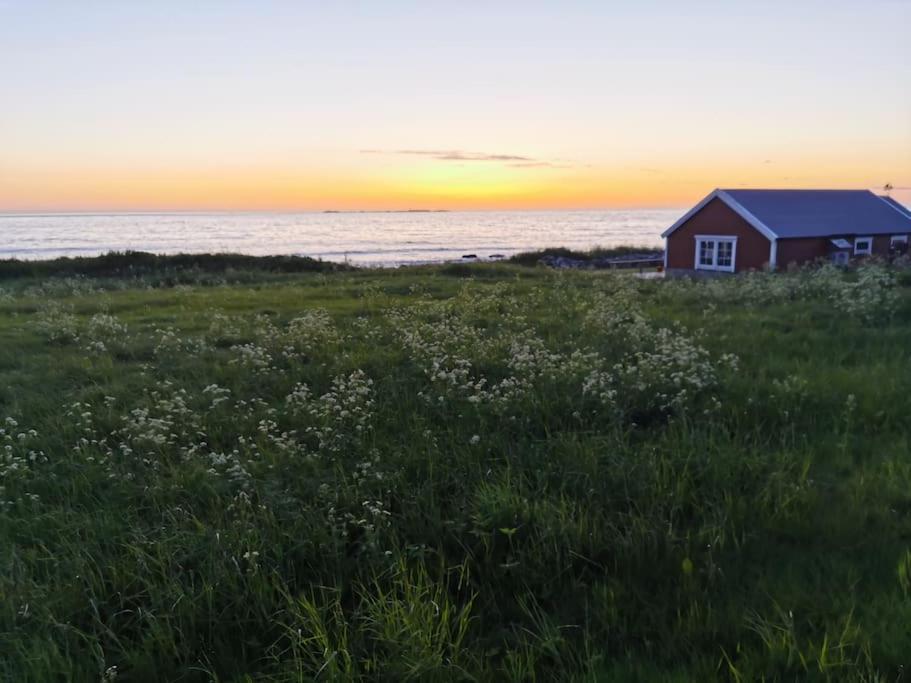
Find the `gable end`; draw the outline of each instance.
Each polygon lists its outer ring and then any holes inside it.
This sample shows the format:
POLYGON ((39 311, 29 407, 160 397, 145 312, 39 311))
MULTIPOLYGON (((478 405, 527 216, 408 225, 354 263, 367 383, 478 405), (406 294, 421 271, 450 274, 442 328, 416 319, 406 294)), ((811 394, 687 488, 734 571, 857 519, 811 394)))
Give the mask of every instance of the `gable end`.
POLYGON ((768 240, 773 241, 778 238, 775 232, 723 190, 716 189, 702 200, 662 234, 662 237, 667 238, 691 219, 713 200, 718 199, 735 212, 768 240))
POLYGON ((721 198, 717 196, 712 198, 684 221, 674 233, 666 238, 666 247, 665 251, 666 267, 669 271, 691 271, 696 269, 695 259, 699 240, 712 238, 732 240, 736 242, 734 253, 733 271, 738 272, 774 267, 775 254, 774 246, 778 241, 769 239, 721 198))

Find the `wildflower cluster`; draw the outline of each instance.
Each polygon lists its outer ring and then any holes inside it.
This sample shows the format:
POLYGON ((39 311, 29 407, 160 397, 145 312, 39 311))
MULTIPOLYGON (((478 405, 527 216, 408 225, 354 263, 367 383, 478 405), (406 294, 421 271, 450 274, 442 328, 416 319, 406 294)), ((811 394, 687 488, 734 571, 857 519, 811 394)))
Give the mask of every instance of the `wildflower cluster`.
POLYGON ((865 323, 871 323, 889 318, 896 307, 897 299, 895 270, 871 259, 848 272, 828 262, 822 265, 813 264, 785 273, 751 272, 730 278, 713 278, 706 281, 683 279, 669 281, 663 284, 658 293, 661 298, 671 300, 681 295, 695 298, 715 304, 736 304, 765 305, 804 300, 824 300, 841 313, 865 323))
POLYGON ((168 446, 180 446, 187 436, 198 432, 201 427, 199 414, 190 406, 191 396, 185 388, 177 387, 171 380, 162 380, 147 395, 145 405, 130 409, 122 418, 122 426, 115 434, 122 439, 120 447, 121 453, 130 454, 136 451, 151 454, 168 446))
POLYGON ((305 431, 315 436, 321 451, 338 454, 360 443, 370 427, 374 403, 373 392, 373 382, 361 369, 346 375, 337 376, 332 380, 331 389, 314 399, 309 388, 301 384, 296 385, 285 401, 290 410, 298 414, 306 414, 313 422, 305 431))
POLYGON ((337 343, 339 338, 338 332, 328 312, 323 309, 313 309, 293 319, 289 322, 284 336, 289 348, 302 353, 309 354, 324 346, 337 343))
POLYGON ((157 357, 164 358, 172 357, 177 355, 198 356, 212 350, 204 338, 197 336, 182 335, 179 330, 172 327, 163 328, 156 328, 153 335, 154 345, 153 350, 157 357))
POLYGON ((84 336, 86 350, 91 352, 100 353, 106 352, 111 344, 122 345, 128 337, 128 327, 114 316, 107 313, 96 313, 89 319, 84 336))
POLYGON ((598 398, 602 403, 613 406, 619 414, 667 413, 683 411, 693 406, 698 397, 717 388, 719 384, 719 368, 735 369, 737 361, 733 354, 727 354, 715 360, 680 324, 671 328, 657 327, 650 323, 642 308, 634 286, 621 280, 617 289, 596 299, 586 316, 586 323, 593 334, 603 336, 605 353, 609 354, 610 362, 604 360, 590 371, 583 384, 583 393, 598 398))
POLYGON ((839 285, 830 291, 829 299, 840 311, 868 323, 889 318, 897 306, 898 296, 896 288, 896 278, 894 272, 879 264, 868 264, 857 269, 856 280, 840 280, 839 285))
POLYGON ((277 370, 277 368, 273 363, 273 357, 266 348, 253 343, 237 345, 231 347, 231 351, 237 356, 228 362, 231 364, 239 364, 252 371, 258 374, 268 374, 277 370))
POLYGON ((43 307, 36 316, 33 323, 36 330, 50 341, 57 343, 73 343, 79 340, 78 318, 71 312, 71 308, 53 301, 43 307))
MULTIPOLYGON (((47 457, 44 451, 33 445, 39 434, 35 429, 22 429, 14 418, 6 417, 0 428, 0 509, 12 505, 14 501, 6 499, 6 486, 18 477, 28 474, 33 465, 47 462, 47 457)), ((25 491, 20 493, 21 498, 35 501, 39 497, 35 494, 25 491)))

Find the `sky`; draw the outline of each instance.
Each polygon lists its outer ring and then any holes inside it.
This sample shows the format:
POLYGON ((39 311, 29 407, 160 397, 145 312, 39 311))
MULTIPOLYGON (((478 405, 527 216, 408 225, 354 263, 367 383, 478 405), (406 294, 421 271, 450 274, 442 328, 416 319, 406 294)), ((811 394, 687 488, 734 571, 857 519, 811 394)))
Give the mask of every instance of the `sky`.
POLYGON ((0 0, 0 211, 494 209, 687 207, 716 187, 787 187, 880 188, 891 182, 894 197, 911 205, 911 1, 616 2, 475 2, 363 2, 105 1, 0 0))

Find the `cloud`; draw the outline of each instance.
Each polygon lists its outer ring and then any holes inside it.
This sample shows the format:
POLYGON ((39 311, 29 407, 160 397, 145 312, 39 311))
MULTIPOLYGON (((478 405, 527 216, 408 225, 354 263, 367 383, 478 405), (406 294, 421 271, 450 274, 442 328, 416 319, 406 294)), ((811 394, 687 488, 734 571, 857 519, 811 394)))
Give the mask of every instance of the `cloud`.
POLYGON ((394 150, 362 149, 360 153, 371 154, 405 155, 422 156, 443 161, 484 162, 509 162, 515 166, 553 166, 552 162, 522 155, 512 154, 473 152, 458 150, 446 150, 404 149, 394 150))
MULTIPOLYGON (((477 153, 457 151, 451 151, 440 154, 432 154, 433 158, 440 160, 479 161, 512 162, 517 162, 536 163, 533 158, 518 155, 477 153)), ((416 151, 409 151, 408 153, 420 154, 422 152, 416 151)))
POLYGON ((556 163, 545 161, 529 161, 527 162, 511 163, 509 167, 518 168, 572 168, 574 165, 563 163, 556 163))

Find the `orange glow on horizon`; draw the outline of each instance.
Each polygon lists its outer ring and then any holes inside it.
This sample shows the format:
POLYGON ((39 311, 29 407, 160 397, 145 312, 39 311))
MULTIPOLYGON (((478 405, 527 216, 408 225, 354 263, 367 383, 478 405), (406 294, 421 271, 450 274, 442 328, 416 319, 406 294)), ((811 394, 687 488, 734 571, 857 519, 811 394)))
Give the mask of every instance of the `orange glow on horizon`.
MULTIPOLYGON (((884 178, 901 188, 911 184, 902 174, 901 164, 886 158, 869 159, 863 166, 838 164, 820 158, 773 165, 717 159, 696 167, 678 162, 660 169, 627 165, 617 167, 586 165, 525 168, 487 162, 449 163, 422 160, 406 163, 356 166, 326 163, 326 170, 299 169, 286 164, 181 168, 177 170, 166 168, 60 167, 0 168, 0 212, 131 211, 197 211, 214 210, 261 211, 446 209, 450 210, 523 209, 678 208, 690 205, 716 187, 798 187, 879 188, 884 178)), ((902 189, 894 194, 901 201, 911 200, 911 194, 902 189)))

